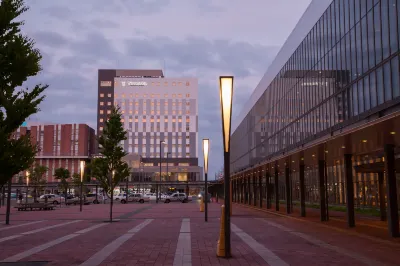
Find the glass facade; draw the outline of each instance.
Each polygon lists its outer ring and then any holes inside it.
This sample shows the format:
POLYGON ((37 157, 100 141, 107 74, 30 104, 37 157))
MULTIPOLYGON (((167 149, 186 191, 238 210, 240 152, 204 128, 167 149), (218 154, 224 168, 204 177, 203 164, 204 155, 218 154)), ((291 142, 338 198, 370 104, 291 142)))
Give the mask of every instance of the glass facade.
MULTIPOLYGON (((319 140, 337 130, 351 126, 372 116, 380 117, 381 112, 400 104, 399 69, 400 13, 400 0, 334 0, 315 24, 269 85, 265 88, 264 92, 233 133, 231 139, 231 173, 240 179, 234 181, 238 186, 254 173, 264 162, 271 162, 283 154, 301 150, 303 145, 319 140)), ((379 191, 378 173, 358 173, 353 166, 354 198, 356 206, 379 206, 379 191)), ((326 183, 327 199, 330 204, 342 204, 346 202, 345 192, 344 159, 329 163, 326 168, 326 183)), ((319 203, 318 165, 307 165, 305 171, 306 202, 319 203)), ((382 154, 358 155, 354 154, 352 161, 354 166, 365 164, 382 162, 382 154)), ((293 201, 300 201, 299 174, 293 169, 291 173, 291 195, 293 201)), ((278 183, 279 199, 286 200, 284 169, 280 169, 278 183)), ((275 195, 274 177, 270 177, 271 193, 275 195)), ((262 182, 263 190, 266 189, 265 175, 262 182)), ((399 183, 396 190, 400 190, 399 183)))
POLYGON ((241 171, 284 152, 288 152, 318 138, 328 134, 333 130, 350 125, 397 103, 400 95, 399 78, 399 24, 400 0, 334 0, 273 80, 231 136, 231 172, 241 171))

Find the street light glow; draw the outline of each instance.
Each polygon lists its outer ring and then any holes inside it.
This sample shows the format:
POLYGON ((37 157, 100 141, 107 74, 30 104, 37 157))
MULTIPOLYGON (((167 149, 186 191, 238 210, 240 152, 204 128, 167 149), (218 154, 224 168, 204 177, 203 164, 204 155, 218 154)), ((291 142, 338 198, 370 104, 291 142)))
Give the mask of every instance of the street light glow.
POLYGON ((26 171, 26 182, 28 187, 29 185, 29 184, 30 178, 29 180, 30 172, 28 171, 26 171))
POLYGON ((222 116, 223 126, 224 148, 225 152, 229 151, 230 138, 231 126, 232 102, 233 94, 233 76, 221 76, 220 79, 220 96, 222 116))
POLYGON ((203 147, 204 163, 204 168, 205 174, 208 174, 208 164, 209 148, 209 139, 203 139, 203 147))
POLYGON ((83 178, 85 165, 85 161, 80 161, 80 166, 81 178, 81 182, 83 182, 83 178))

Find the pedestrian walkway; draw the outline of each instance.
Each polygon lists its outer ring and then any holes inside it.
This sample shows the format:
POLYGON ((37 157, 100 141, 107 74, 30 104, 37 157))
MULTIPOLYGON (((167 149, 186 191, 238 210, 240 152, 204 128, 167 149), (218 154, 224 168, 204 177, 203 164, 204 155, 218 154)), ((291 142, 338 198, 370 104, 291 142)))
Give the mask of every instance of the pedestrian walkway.
POLYGON ((112 223, 105 222, 108 217, 108 205, 99 205, 85 206, 84 212, 79 213, 79 206, 60 209, 45 215, 46 219, 42 219, 41 212, 32 212, 28 214, 15 214, 12 218, 12 225, 0 225, 0 239, 7 239, 1 244, 0 263, 27 262, 40 261, 48 265, 81 265, 85 266, 106 265, 169 265, 173 266, 212 265, 269 265, 273 266, 300 265, 398 265, 397 255, 400 251, 400 245, 394 242, 386 243, 364 238, 323 227, 316 226, 290 218, 271 214, 239 205, 234 205, 231 230, 232 256, 229 260, 215 256, 220 227, 220 204, 209 203, 209 222, 204 222, 204 213, 199 211, 198 203, 173 203, 169 204, 136 204, 116 205, 114 217, 119 219, 112 223), (60 220, 58 214, 65 219, 60 220))

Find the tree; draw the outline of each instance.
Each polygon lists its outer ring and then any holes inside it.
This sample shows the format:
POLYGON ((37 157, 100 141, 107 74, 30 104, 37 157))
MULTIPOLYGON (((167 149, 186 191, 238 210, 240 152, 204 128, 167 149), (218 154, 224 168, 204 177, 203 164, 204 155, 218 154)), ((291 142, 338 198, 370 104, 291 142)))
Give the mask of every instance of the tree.
POLYGON ((17 139, 13 138, 13 134, 29 116, 39 111, 39 104, 43 101, 44 97, 42 94, 48 86, 40 84, 31 89, 21 87, 28 77, 36 76, 41 70, 40 61, 42 58, 40 51, 34 48, 34 41, 21 33, 21 27, 25 22, 17 20, 19 16, 28 10, 23 0, 1 0, 0 5, 0 119, 0 187, 4 186, 14 176, 32 165, 37 151, 36 146, 31 144, 29 135, 24 135, 17 139))
POLYGON ((130 170, 128 164, 122 160, 127 154, 121 146, 120 144, 122 141, 127 139, 127 133, 124 129, 121 120, 120 108, 114 107, 111 112, 111 113, 102 133, 98 138, 101 157, 99 158, 95 158, 90 164, 92 176, 96 178, 102 188, 110 198, 110 222, 112 222, 113 194, 114 188, 123 180, 130 175, 130 170))
POLYGON ((33 194, 34 200, 35 203, 38 195, 38 191, 40 194, 46 186, 47 182, 47 181, 44 176, 48 169, 46 166, 41 166, 43 165, 36 164, 33 168, 29 170, 30 174, 30 185, 34 187, 34 196, 33 194))
POLYGON ((67 192, 69 187, 69 182, 68 182, 71 177, 69 170, 62 167, 55 169, 54 176, 56 180, 60 180, 59 187, 61 191, 63 191, 67 196, 67 192))

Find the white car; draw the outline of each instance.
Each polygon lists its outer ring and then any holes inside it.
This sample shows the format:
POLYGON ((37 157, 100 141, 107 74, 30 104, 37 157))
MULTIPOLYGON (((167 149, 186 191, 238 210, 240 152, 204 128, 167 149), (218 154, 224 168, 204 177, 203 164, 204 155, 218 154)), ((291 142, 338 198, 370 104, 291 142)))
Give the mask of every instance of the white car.
MULTIPOLYGON (((128 202, 137 202, 142 203, 151 201, 150 200, 150 198, 141 194, 137 193, 133 193, 135 194, 130 194, 128 197, 128 202)), ((126 197, 121 199, 121 203, 123 204, 127 203, 126 198, 126 197)))
POLYGON ((149 197, 149 199, 153 201, 154 200, 156 200, 156 193, 147 193, 143 196, 148 197, 149 197))
POLYGON ((115 201, 118 201, 122 199, 126 199, 126 194, 124 193, 119 193, 121 194, 114 195, 113 198, 115 201))
POLYGON ((169 203, 173 201, 179 201, 183 203, 190 201, 192 199, 189 199, 185 193, 175 193, 169 196, 164 199, 164 203, 169 203))
POLYGON ((38 202, 46 202, 46 197, 47 199, 47 203, 51 203, 55 205, 57 205, 61 203, 65 203, 65 198, 63 196, 52 194, 44 194, 39 197, 38 202))

